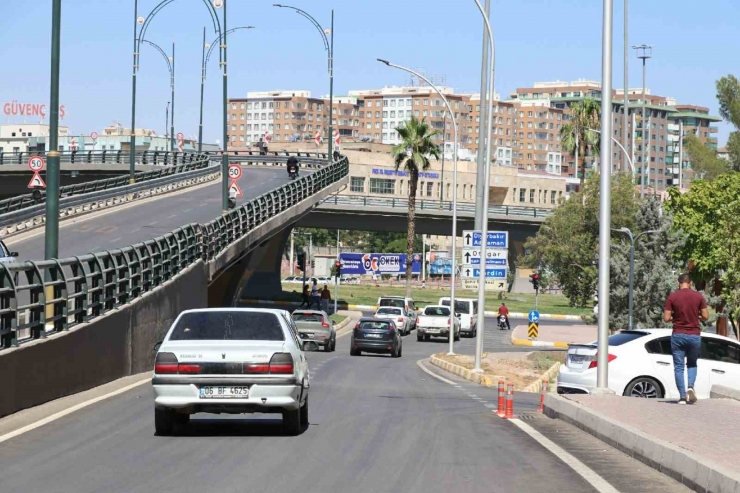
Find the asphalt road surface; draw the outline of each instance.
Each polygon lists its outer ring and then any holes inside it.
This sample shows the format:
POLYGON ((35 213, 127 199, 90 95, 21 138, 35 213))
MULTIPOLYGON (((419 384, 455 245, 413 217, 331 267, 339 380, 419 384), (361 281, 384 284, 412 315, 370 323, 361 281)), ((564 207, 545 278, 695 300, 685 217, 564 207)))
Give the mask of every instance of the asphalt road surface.
MULTIPOLYGON (((187 190, 182 193, 168 194, 154 200, 124 206, 114 212, 87 219, 83 216, 73 222, 68 221, 60 227, 59 240, 59 258, 113 249, 154 238, 189 223, 196 222, 205 223, 219 216, 222 212, 221 181, 217 180, 206 186, 187 190)), ((289 181, 285 168, 257 168, 245 166, 239 183, 245 196, 238 198, 238 204, 248 201, 289 181)), ((42 227, 34 237, 17 240, 9 239, 5 241, 11 249, 19 252, 19 261, 44 259, 44 236, 42 227)))
MULTIPOLYGON (((335 353, 308 352, 311 373, 310 424, 299 437, 282 436, 280 418, 273 415, 226 416, 198 415, 175 437, 154 436, 152 391, 148 384, 90 406, 0 444, 0 492, 69 493, 234 492, 257 491, 304 492, 416 492, 423 493, 446 492, 589 492, 600 491, 514 423, 492 415, 496 392, 446 374, 453 384, 443 382, 421 370, 416 362, 430 355, 430 344, 417 342, 413 333, 404 339, 402 359, 385 356, 349 357, 349 337, 339 338, 335 353)), ((560 422, 528 414, 536 405, 537 395, 520 394, 514 410, 534 428, 572 450, 574 455, 601 477, 608 477, 618 492, 686 491, 680 485, 574 428, 560 422)))

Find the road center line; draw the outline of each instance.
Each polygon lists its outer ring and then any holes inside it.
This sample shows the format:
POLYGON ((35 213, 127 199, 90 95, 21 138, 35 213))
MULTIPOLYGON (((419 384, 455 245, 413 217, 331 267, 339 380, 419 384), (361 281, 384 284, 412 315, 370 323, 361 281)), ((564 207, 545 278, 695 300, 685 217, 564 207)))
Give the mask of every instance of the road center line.
POLYGON ((0 436, 0 443, 4 442, 25 433, 45 425, 93 404, 121 394, 147 383, 151 382, 151 378, 149 377, 109 393, 89 400, 73 406, 28 425, 8 433, 4 435, 0 436))

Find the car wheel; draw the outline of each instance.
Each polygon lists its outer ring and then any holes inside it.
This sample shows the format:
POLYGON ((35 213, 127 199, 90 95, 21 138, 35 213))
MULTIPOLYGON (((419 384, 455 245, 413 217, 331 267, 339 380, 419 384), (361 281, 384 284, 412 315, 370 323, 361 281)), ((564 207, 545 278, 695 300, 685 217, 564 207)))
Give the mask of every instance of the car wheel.
POLYGON ((331 345, 331 352, 334 352, 336 349, 336 339, 333 339, 331 345))
POLYGON ((655 379, 647 377, 639 377, 631 382, 626 388, 624 392, 624 396, 647 398, 663 398, 663 392, 659 384, 655 379))
POLYGON ((155 433, 160 436, 166 436, 172 434, 175 422, 174 414, 170 409, 165 409, 155 408, 155 433))
POLYGON ((391 352, 391 356, 392 358, 396 358, 400 357, 400 348, 398 347, 394 347, 394 348, 391 352))
POLYGON ((417 332, 417 341, 422 341, 423 339, 423 335, 421 333, 417 332))
POLYGON ((460 334, 461 333, 457 332, 454 337, 454 341, 460 341, 461 337, 460 338, 460 334))
POLYGON ((300 409, 300 417, 303 428, 309 425, 308 408, 308 397, 300 409))
POLYGON ((424 341, 429 341, 430 339, 430 335, 426 334, 424 336, 424 341))
POLYGON ((300 434, 301 430, 301 417, 302 413, 301 409, 295 409, 297 410, 285 411, 283 413, 283 430, 285 434, 293 436, 300 434))
POLYGON ((176 425, 181 426, 187 426, 190 420, 190 415, 188 414, 178 413, 174 413, 174 420, 176 425))

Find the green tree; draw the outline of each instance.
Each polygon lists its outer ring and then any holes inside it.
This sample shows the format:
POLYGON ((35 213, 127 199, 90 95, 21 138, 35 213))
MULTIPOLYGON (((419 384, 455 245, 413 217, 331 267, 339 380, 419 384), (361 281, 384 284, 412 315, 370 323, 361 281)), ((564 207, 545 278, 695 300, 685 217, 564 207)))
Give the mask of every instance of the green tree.
POLYGON ((731 74, 719 79, 716 84, 717 92, 717 98, 719 103, 720 115, 735 127, 735 131, 730 134, 727 145, 730 157, 730 168, 736 171, 740 171, 740 83, 736 77, 731 74))
POLYGON ((725 305, 716 307, 718 312, 730 313, 733 326, 737 332, 735 322, 740 314, 740 229, 737 224, 740 213, 740 172, 731 171, 710 182, 702 180, 695 181, 687 193, 682 194, 676 189, 669 189, 670 199, 667 203, 667 207, 674 215, 675 226, 683 232, 686 240, 679 254, 681 259, 692 264, 692 275, 695 280, 711 281, 719 278, 722 287, 721 298, 725 305))
MULTIPOLYGON (((545 222, 535 237, 529 239, 524 246, 528 253, 521 265, 542 269, 548 269, 558 281, 564 293, 568 298, 572 306, 586 306, 590 303, 595 292, 598 274, 597 261, 599 229, 599 177, 595 174, 585 181, 582 191, 571 195, 570 199, 562 202, 545 222)), ((639 204, 635 196, 635 188, 631 180, 631 175, 624 173, 615 173, 612 178, 612 228, 628 227, 632 229, 635 215, 639 204)))
MULTIPOLYGON (((662 210, 660 200, 653 195, 641 202, 639 209, 635 214, 633 236, 648 231, 655 232, 639 237, 635 249, 633 309, 633 325, 649 328, 663 326, 662 316, 665 299, 677 286, 677 274, 684 265, 677 259, 677 254, 685 242, 682 233, 674 229, 672 214, 662 210)), ((614 331, 628 328, 628 309, 630 242, 625 233, 613 232, 612 239, 610 265, 610 328, 614 331)))
POLYGON ((698 179, 702 179, 710 181, 715 179, 728 170, 727 162, 717 156, 717 151, 701 142, 697 136, 693 135, 686 135, 684 138, 684 145, 690 158, 692 167, 698 179))
POLYGON ((600 134, 592 130, 600 129, 600 104, 591 98, 587 98, 582 101, 573 103, 570 108, 570 121, 560 128, 561 144, 564 150, 575 157, 576 153, 576 142, 578 142, 578 160, 576 166, 580 173, 580 189, 583 190, 585 179, 585 159, 589 149, 592 156, 598 156, 600 148, 600 134))
POLYGON ((433 141, 433 137, 439 133, 431 129, 424 119, 420 120, 413 117, 403 125, 395 129, 401 137, 402 143, 392 148, 396 170, 403 169, 409 173, 408 227, 407 234, 406 289, 406 296, 411 297, 411 280, 415 233, 415 217, 416 195, 420 170, 427 170, 430 166, 430 156, 438 159, 441 153, 440 149, 433 141))

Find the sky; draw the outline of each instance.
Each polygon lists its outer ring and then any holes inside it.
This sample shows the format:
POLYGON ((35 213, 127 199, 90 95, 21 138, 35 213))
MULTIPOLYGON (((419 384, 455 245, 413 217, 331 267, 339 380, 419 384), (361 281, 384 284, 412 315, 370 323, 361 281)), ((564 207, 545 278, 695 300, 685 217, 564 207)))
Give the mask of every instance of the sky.
MULTIPOLYGON (((379 64, 377 57, 446 78, 447 84, 459 92, 479 92, 483 20, 473 0, 286 0, 310 13, 325 27, 329 27, 332 7, 335 14, 335 93, 409 83, 406 73, 379 64)), ((647 84, 654 94, 674 97, 678 103, 703 105, 718 115, 715 81, 730 72, 740 76, 736 53, 740 36, 740 0, 655 0, 630 2, 628 45, 647 43, 655 47, 647 66, 647 84)), ((491 22, 496 42, 495 90, 506 98, 516 87, 529 87, 537 81, 601 80, 602 2, 598 0, 492 0, 491 22)), ((79 136, 118 122, 130 127, 134 0, 62 0, 61 82, 60 99, 66 110, 62 124, 79 136)), ((325 53, 320 35, 309 21, 290 10, 273 7, 271 0, 228 0, 228 28, 253 25, 255 30, 241 30, 228 37, 229 97, 246 97, 247 91, 308 90, 315 96, 327 94, 329 84, 325 53)), ((47 103, 49 99, 51 0, 0 0, 0 102, 47 103)), ((204 0, 175 0, 153 18, 146 37, 169 52, 174 41, 176 48, 175 128, 188 136, 197 136, 203 27, 210 43, 216 36, 204 0)), ((142 45, 137 94, 137 128, 152 128, 163 134, 170 91, 167 65, 156 49, 142 45)), ((214 142, 221 137, 221 81, 216 50, 209 65, 204 104, 204 141, 214 142)), ((614 0, 614 89, 623 87, 623 2, 614 0)), ((641 87, 641 64, 630 49, 629 87, 641 87)), ((159 0, 139 0, 139 15, 147 16, 159 0)), ((732 127, 723 122, 719 126, 719 144, 723 146, 732 127)), ((23 117, 7 117, 0 112, 1 123, 21 122, 23 117)))

